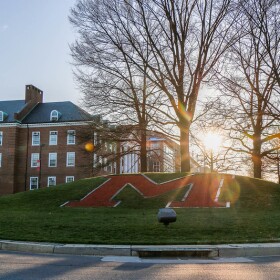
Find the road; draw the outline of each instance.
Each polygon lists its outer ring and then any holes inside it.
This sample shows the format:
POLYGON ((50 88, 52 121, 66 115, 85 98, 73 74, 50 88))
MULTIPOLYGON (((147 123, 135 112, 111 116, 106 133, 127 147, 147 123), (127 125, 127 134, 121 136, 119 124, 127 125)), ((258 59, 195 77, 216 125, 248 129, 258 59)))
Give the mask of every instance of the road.
POLYGON ((132 280, 168 280, 172 279, 181 280, 203 280, 207 279, 212 280, 228 279, 249 280, 259 280, 266 279, 273 280, 280 279, 280 257, 243 258, 210 260, 199 260, 175 259, 171 260, 163 259, 141 259, 134 257, 106 257, 80 256, 36 254, 12 252, 0 251, 0 280, 20 280, 55 279, 63 280, 66 279, 85 280, 89 279, 94 280, 117 280, 121 279, 132 280))

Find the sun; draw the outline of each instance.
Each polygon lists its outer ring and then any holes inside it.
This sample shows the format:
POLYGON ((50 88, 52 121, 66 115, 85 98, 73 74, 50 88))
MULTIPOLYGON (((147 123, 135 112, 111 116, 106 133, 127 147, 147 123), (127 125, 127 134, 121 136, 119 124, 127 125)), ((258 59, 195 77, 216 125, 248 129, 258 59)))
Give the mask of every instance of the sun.
POLYGON ((213 132, 209 132, 204 136, 203 141, 205 148, 213 151, 217 151, 220 147, 222 143, 222 136, 217 133, 213 132))

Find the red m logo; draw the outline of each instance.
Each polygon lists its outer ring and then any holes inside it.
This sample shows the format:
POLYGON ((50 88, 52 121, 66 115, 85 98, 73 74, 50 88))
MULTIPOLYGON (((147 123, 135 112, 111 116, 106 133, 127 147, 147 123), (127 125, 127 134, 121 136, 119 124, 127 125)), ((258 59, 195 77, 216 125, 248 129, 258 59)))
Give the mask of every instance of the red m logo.
MULTIPOLYGON (((114 175, 108 176, 108 180, 92 191, 79 201, 74 201, 68 202, 63 206, 78 207, 116 207, 121 201, 114 201, 114 197, 121 192, 126 185, 130 185, 136 190, 145 198, 155 197, 175 189, 186 187, 188 185, 190 185, 181 201, 170 201, 166 207, 225 207, 229 207, 229 204, 219 203, 218 200, 219 195, 225 179, 218 179, 217 175, 205 174, 199 174, 185 177, 159 184, 156 183, 144 175, 140 174, 124 175, 118 176, 114 175)), ((230 175, 224 175, 224 178, 230 179, 230 175)))

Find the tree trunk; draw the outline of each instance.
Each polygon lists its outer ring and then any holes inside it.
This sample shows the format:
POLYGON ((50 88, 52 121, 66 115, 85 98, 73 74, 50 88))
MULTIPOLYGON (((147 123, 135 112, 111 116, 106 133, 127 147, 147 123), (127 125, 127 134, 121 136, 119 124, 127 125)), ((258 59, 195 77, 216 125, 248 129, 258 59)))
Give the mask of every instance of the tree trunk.
POLYGON ((189 142, 189 134, 190 130, 189 126, 185 125, 187 126, 180 127, 180 147, 181 165, 181 172, 190 172, 191 167, 190 166, 190 161, 189 142))
POLYGON ((253 162, 253 166, 254 178, 260 178, 261 180, 262 176, 262 161, 260 155, 258 155, 254 154, 252 157, 253 162))
POLYGON ((144 129, 139 132, 141 133, 140 154, 140 172, 147 172, 147 147, 146 130, 144 129))
POLYGON ((116 174, 120 174, 121 172, 121 166, 120 168, 121 162, 121 146, 120 142, 117 141, 116 144, 117 145, 116 148, 116 160, 117 158, 116 163, 116 174))
POLYGON ((278 180, 278 184, 280 184, 280 161, 279 152, 277 149, 277 161, 276 159, 277 166, 277 170, 278 180))
POLYGON ((280 169, 279 160, 277 163, 277 168, 278 180, 278 184, 280 184, 280 169))
POLYGON ((254 134, 253 145, 253 152, 252 156, 253 166, 254 178, 262 178, 262 165, 261 148, 261 137, 262 136, 254 134))

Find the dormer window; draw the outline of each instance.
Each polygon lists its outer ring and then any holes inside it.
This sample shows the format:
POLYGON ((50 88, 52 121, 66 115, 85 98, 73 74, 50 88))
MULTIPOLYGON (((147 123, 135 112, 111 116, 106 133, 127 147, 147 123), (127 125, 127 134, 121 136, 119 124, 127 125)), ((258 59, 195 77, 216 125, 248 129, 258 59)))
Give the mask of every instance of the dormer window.
POLYGON ((50 116, 50 120, 53 121, 58 121, 59 117, 60 119, 61 113, 60 112, 56 110, 52 110, 50 116))
POLYGON ((0 122, 3 122, 8 115, 8 114, 2 111, 0 111, 0 122))

